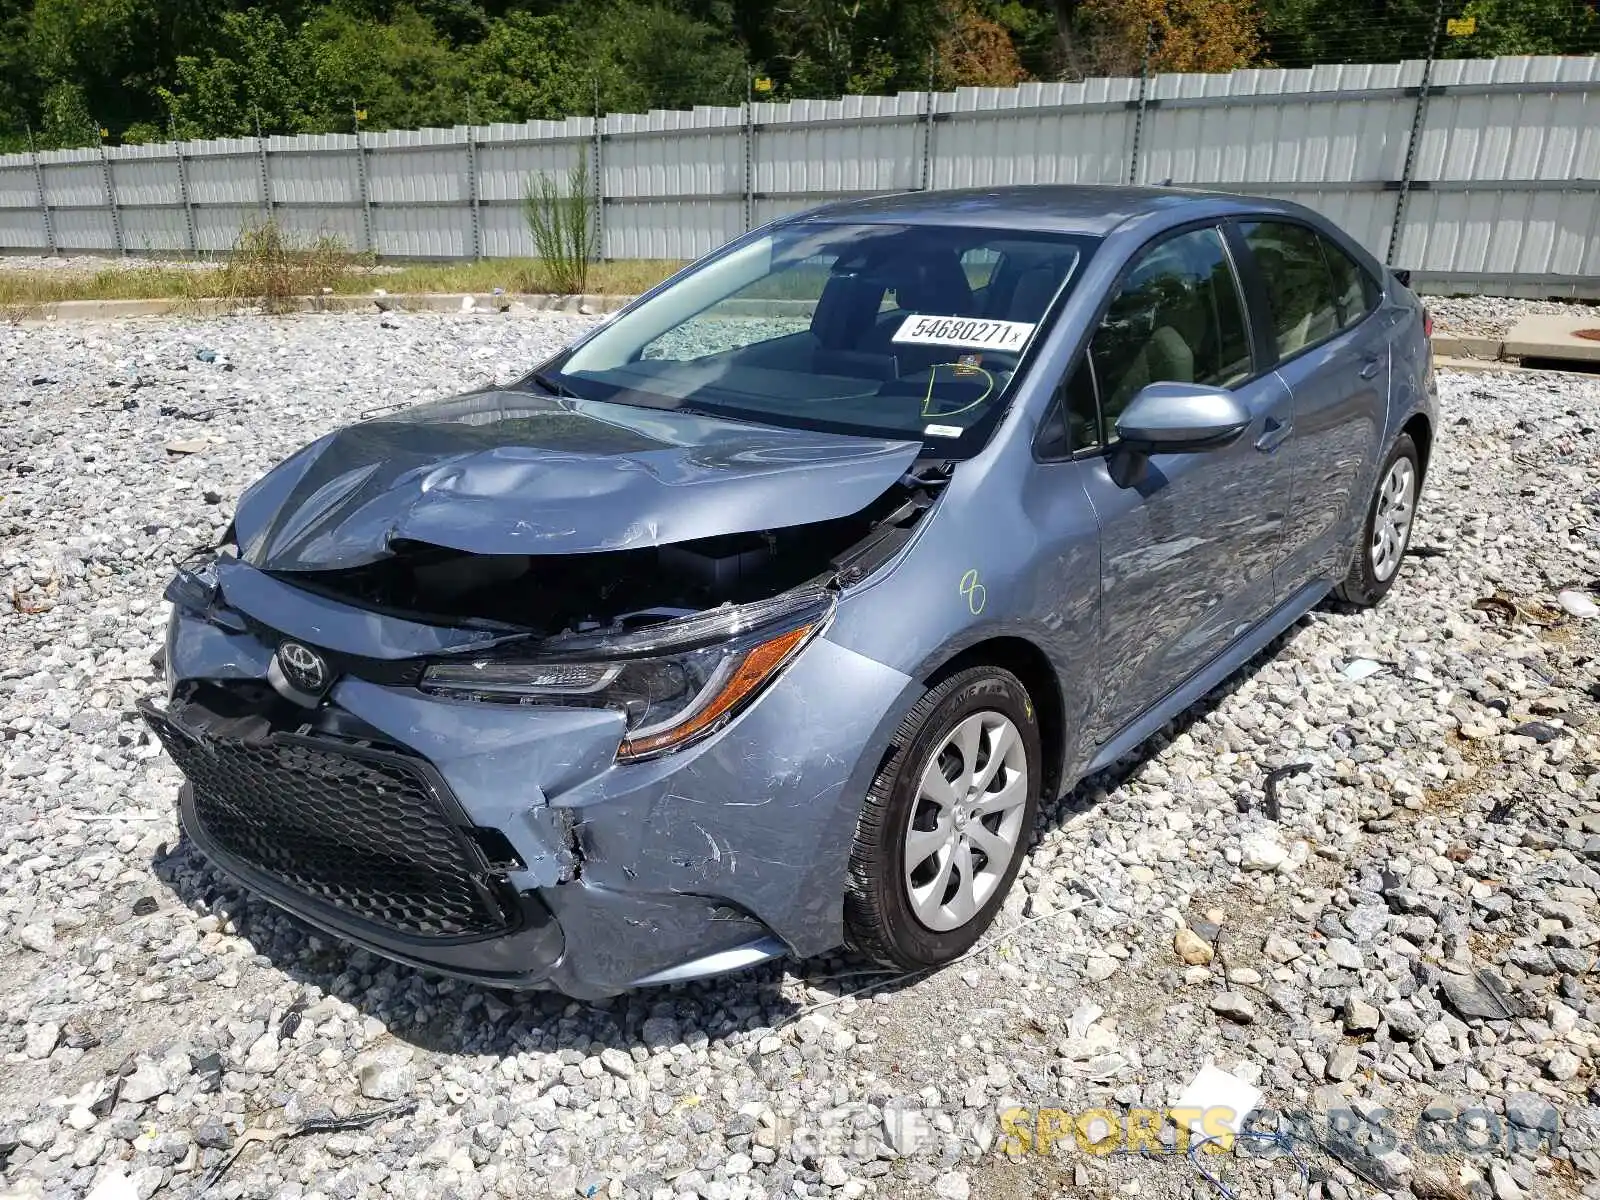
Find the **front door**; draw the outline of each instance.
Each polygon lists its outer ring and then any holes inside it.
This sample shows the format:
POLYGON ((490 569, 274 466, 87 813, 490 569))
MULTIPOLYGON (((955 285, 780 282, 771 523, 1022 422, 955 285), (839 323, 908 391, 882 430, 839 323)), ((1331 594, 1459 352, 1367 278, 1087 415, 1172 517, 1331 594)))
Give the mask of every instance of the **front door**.
POLYGON ((1236 271, 1220 229, 1210 226, 1174 234, 1142 250, 1125 275, 1090 345, 1086 365, 1098 404, 1101 454, 1085 462, 1084 482, 1101 530, 1101 696, 1096 707, 1096 738, 1103 741, 1189 678, 1275 607, 1274 567, 1279 553, 1292 478, 1281 445, 1290 430, 1291 398, 1288 388, 1273 372, 1259 373, 1236 271), (1254 417, 1246 433, 1227 447, 1198 453, 1153 455, 1143 479, 1131 488, 1117 485, 1109 471, 1117 418, 1140 388, 1157 381, 1191 382, 1233 389, 1254 417))

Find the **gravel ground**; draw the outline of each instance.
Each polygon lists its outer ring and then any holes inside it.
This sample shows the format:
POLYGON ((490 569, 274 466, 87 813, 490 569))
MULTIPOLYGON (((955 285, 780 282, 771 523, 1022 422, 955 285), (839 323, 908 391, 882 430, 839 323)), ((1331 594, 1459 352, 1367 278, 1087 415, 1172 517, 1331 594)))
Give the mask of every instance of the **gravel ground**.
POLYGON ((241 487, 294 446, 365 409, 507 378, 584 326, 578 317, 313 317, 0 328, 0 487, 0 734, 0 1197, 272 1196, 833 1197, 1217 1196, 1201 1167, 1243 1199, 1307 1196, 1289 1157, 1085 1154, 1103 1131, 1052 1112, 1165 1107, 1206 1062, 1263 1089, 1263 1104, 1339 1150, 1297 1141, 1319 1197, 1600 1196, 1599 992, 1589 995, 1600 929, 1600 623, 1563 614, 1557 591, 1600 586, 1599 381, 1532 373, 1442 376, 1444 418, 1412 554, 1387 605, 1370 614, 1317 610, 1179 728, 1045 813, 1020 884, 982 952, 933 976, 875 983, 859 961, 815 960, 594 1005, 476 990, 354 954, 223 883, 179 842, 171 811, 178 775, 131 712, 151 692, 170 559, 220 532, 241 487), (1016 1133, 1043 1123, 1063 1139, 1052 1154, 1025 1153, 1016 1133), (303 1123, 367 1113, 378 1123, 352 1130, 303 1123), (1537 1129, 1558 1122, 1560 1146, 1539 1145, 1537 1129), (1302 764, 1278 783, 1269 805, 1268 772, 1302 764))
POLYGON ((192 259, 169 259, 145 256, 39 255, 0 254, 0 272, 50 273, 71 274, 90 276, 105 270, 149 269, 202 269, 216 264, 211 261, 192 259))
POLYGON ((1523 317, 1537 314, 1548 315, 1593 315, 1600 322, 1600 308, 1596 304, 1571 301, 1514 299, 1480 296, 1438 297, 1428 296, 1423 299, 1435 318, 1436 330, 1481 337, 1503 338, 1523 317))
MULTIPOLYGON (((1564 314, 1580 310, 1595 313, 1600 320, 1600 308, 1568 301, 1514 299, 1480 296, 1430 296, 1425 299, 1440 331, 1483 337, 1502 337, 1524 316, 1535 314, 1564 314)), ((61 256, 0 254, 0 272, 66 273, 88 276, 103 270, 144 268, 203 269, 217 265, 214 259, 168 259, 134 256, 65 255, 61 256)), ((400 265, 388 263, 371 268, 374 274, 386 274, 404 269, 400 265)))

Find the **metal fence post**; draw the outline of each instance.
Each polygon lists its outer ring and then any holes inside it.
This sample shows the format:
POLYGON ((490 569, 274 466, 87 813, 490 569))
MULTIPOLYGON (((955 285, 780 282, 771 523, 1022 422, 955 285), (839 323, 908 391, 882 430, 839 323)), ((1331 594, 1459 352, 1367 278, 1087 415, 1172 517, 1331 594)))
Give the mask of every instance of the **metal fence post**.
POLYGON ((592 261, 605 261, 605 216, 603 162, 603 117, 601 111, 599 86, 597 77, 594 81, 594 110, 592 134, 589 150, 590 158, 590 168, 593 178, 593 214, 592 261))
POLYGON ((255 114, 259 193, 263 224, 270 223, 273 217, 272 204, 272 188, 269 168, 267 147, 263 136, 258 111, 255 114))
POLYGON ((469 123, 466 129, 467 186, 470 209, 470 238, 471 254, 474 261, 482 257, 482 243, 479 182, 476 155, 476 140, 473 126, 469 123))
POLYGON ((59 252, 55 237, 52 218, 45 188, 43 173, 34 141, 30 123, 27 127, 30 158, 33 170, 44 235, 49 253, 53 255, 59 252))
POLYGON ((743 228, 746 233, 753 227, 754 183, 754 147, 755 129, 753 117, 753 75, 747 66, 747 87, 744 108, 743 137, 743 228))
POLYGON ((126 253, 121 224, 119 205, 117 199, 109 160, 100 127, 97 123, 95 128, 107 205, 111 216, 114 247, 119 256, 126 253))
POLYGON ((176 135, 175 123, 171 123, 172 143, 175 156, 177 176, 181 202, 184 208, 186 221, 188 248, 191 254, 197 253, 198 249, 196 228, 192 200, 188 184, 183 147, 176 135))
POLYGON ((1127 183, 1131 186, 1137 184, 1140 152, 1148 101, 1149 68, 1154 46, 1155 24, 1151 22, 1147 27, 1147 36, 1144 53, 1141 62, 1134 128, 1128 168, 1127 183))
POLYGON ((360 201, 362 206, 364 241, 364 249, 367 254, 376 254, 373 240, 372 219, 365 146, 362 139, 359 110, 355 110, 355 124, 354 122, 360 201))
POLYGON ((918 190, 929 190, 932 180, 934 125, 934 94, 936 57, 930 53, 929 61, 927 88, 925 96, 922 126, 922 139, 921 170, 918 190))
POLYGON ((1393 222, 1385 259, 1385 265, 1394 265, 1412 184, 1416 152, 1426 117, 1432 68, 1436 56, 1444 18, 1444 0, 1437 0, 1434 25, 1427 58, 1425 62, 1407 145, 1401 178, 1398 182, 1398 191, 1393 222))

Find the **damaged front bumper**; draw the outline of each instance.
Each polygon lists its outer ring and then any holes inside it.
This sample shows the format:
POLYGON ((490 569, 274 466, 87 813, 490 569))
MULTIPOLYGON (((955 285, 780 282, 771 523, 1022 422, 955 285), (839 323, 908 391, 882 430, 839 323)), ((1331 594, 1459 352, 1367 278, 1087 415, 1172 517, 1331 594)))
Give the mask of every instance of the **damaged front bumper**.
POLYGON ((861 796, 916 688, 907 676, 817 636, 729 726, 684 749, 641 762, 617 762, 625 731, 622 715, 609 709, 489 704, 429 694, 417 687, 424 655, 475 645, 493 635, 383 617, 295 588, 235 560, 217 571, 217 594, 204 611, 176 604, 168 635, 169 706, 145 715, 188 778, 179 804, 187 836, 225 873, 311 924, 381 955, 434 971, 505 987, 550 987, 581 998, 728 971, 783 954, 811 955, 839 944, 845 872, 861 796), (290 638, 319 650, 337 676, 315 710, 282 702, 268 684, 278 646, 290 638))

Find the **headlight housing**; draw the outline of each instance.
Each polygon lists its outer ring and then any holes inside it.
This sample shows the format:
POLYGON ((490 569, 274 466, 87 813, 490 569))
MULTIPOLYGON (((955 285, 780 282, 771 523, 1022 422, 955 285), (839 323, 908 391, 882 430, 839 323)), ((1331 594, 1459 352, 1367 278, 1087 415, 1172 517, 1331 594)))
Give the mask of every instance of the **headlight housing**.
POLYGON ((748 704, 826 623, 832 611, 832 594, 820 588, 790 592, 757 603, 722 608, 623 634, 588 634, 549 639, 528 657, 490 656, 435 661, 426 668, 420 686, 427 693, 485 702, 608 707, 623 713, 627 730, 618 752, 618 760, 635 761, 676 750, 720 729, 748 704))

